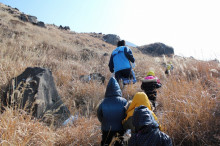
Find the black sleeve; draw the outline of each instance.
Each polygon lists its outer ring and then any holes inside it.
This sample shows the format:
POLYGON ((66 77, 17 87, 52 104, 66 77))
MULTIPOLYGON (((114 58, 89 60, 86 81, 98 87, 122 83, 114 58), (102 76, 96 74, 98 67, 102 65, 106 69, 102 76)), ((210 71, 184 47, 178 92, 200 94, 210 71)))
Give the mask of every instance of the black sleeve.
POLYGON ((113 60, 113 56, 111 55, 109 63, 109 66, 108 64, 110 72, 113 73, 114 71, 114 65, 113 60))
POLYGON ((144 90, 144 83, 141 84, 141 89, 144 90))
POLYGON ((97 111, 97 116, 99 121, 102 122, 103 115, 102 111, 101 104, 100 104, 97 111))
POLYGON ((124 49, 125 56, 129 59, 127 60, 131 61, 133 64, 135 61, 135 60, 132 53, 131 49, 127 48, 126 46, 124 49))
POLYGON ((162 132, 161 133, 160 138, 162 141, 163 142, 159 145, 164 146, 172 146, 172 141, 170 137, 166 134, 162 132))
POLYGON ((160 83, 156 83, 155 86, 156 84, 156 88, 159 88, 163 85, 160 83))

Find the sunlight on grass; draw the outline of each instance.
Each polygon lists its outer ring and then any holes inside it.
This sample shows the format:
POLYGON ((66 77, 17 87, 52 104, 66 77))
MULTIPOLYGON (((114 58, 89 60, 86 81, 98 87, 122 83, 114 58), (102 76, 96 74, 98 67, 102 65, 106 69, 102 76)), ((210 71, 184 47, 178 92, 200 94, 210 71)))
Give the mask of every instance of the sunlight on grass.
MULTIPOLYGON (((42 67, 49 68, 53 74, 57 89, 62 99, 73 115, 78 114, 80 118, 71 126, 57 128, 49 127, 30 116, 22 110, 15 110, 7 108, 0 116, 0 145, 99 145, 101 140, 101 131, 100 124, 96 117, 96 110, 100 102, 104 97, 107 84, 111 76, 109 71, 108 64, 111 52, 115 47, 96 38, 87 33, 77 33, 61 31, 53 26, 49 26, 43 29, 28 23, 24 23, 4 12, 0 14, 5 19, 1 21, 0 37, 0 84, 1 94, 1 98, 11 78, 15 77, 22 73, 28 67, 42 67), (81 82, 78 78, 82 75, 88 75, 95 72, 100 73, 106 77, 105 83, 101 84, 95 81, 88 83, 81 82), (13 19, 17 21, 9 21, 13 19), (108 56, 104 56, 105 52, 108 56)), ((141 80, 149 70, 154 70, 157 77, 161 80, 162 86, 158 91, 158 109, 156 114, 166 133, 170 135, 175 145, 211 145, 215 142, 214 135, 218 138, 219 126, 219 111, 220 85, 219 78, 220 66, 218 62, 210 61, 199 61, 188 58, 172 57, 174 58, 159 57, 155 58, 150 56, 139 53, 137 49, 133 48, 134 55, 136 62, 135 72, 138 82, 135 84, 125 86, 122 91, 124 97, 128 100, 132 99, 136 92, 140 91, 141 80), (169 61, 173 61, 174 71, 167 77, 164 72, 165 68, 164 64, 169 61)))

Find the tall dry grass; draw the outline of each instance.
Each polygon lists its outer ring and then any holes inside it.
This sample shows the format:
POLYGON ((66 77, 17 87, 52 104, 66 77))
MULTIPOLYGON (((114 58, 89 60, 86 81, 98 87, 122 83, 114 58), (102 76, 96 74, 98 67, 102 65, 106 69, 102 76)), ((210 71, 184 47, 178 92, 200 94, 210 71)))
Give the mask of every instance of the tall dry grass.
MULTIPOLYGON (((214 78, 210 76, 207 66, 206 68, 207 63, 203 63, 203 68, 201 71, 201 64, 199 63, 194 66, 201 72, 195 72, 195 74, 188 74, 188 76, 179 76, 181 77, 170 76, 164 83, 163 88, 158 98, 161 107, 157 113, 159 114, 159 118, 163 124, 167 133, 171 136, 175 144, 182 145, 215 145, 214 141, 218 140, 212 136, 219 134, 219 110, 220 88, 219 79, 214 78), (210 81, 213 84, 210 87, 210 81)), ((190 71, 190 67, 185 70, 186 72, 190 71)))
POLYGON ((22 110, 15 110, 7 108, 6 110, 0 117, 1 124, 0 125, 0 144, 3 145, 41 145, 45 146, 60 145, 99 145, 100 140, 101 136, 100 131, 99 124, 96 118, 92 117, 88 118, 79 118, 72 126, 68 126, 56 129, 55 128, 46 126, 42 123, 32 117, 22 110))
MULTIPOLYGON (((100 124, 95 116, 97 107, 99 103, 104 97, 107 83, 111 76, 108 67, 108 63, 110 56, 103 56, 104 53, 110 54, 115 47, 89 35, 59 30, 53 26, 49 26, 45 29, 23 22, 7 13, 0 10, 0 22, 1 26, 0 33, 0 88, 2 93, 10 79, 19 75, 28 67, 45 67, 51 69, 53 74, 57 89, 64 102, 70 110, 73 115, 77 114, 81 115, 74 125, 57 129, 51 127, 47 127, 21 110, 17 111, 12 109, 7 109, 0 117, 0 143, 3 145, 86 145, 99 145, 101 138, 100 124), (99 84, 95 82, 87 83, 83 83, 79 81, 80 75, 87 75, 94 72, 99 72, 107 78, 105 84, 99 84)), ((137 49, 132 48, 136 62, 135 72, 138 80, 143 78, 149 70, 154 70, 163 85, 158 92, 158 100, 159 106, 156 114, 159 119, 161 124, 165 127, 165 132, 169 134, 173 140, 174 145, 213 145, 217 144, 219 133, 219 91, 220 87, 219 82, 219 77, 210 74, 210 70, 213 69, 220 71, 219 63, 213 62, 206 62, 189 59, 177 58, 153 57, 141 54, 137 49), (165 69, 164 64, 171 60, 175 66, 171 76, 167 77, 164 73, 165 69)), ((123 87, 123 96, 127 99, 132 99, 135 93, 142 90, 140 88, 141 82, 139 81, 135 84, 123 87)), ((4 95, 0 94, 1 98, 4 95)))
POLYGON ((48 127, 43 125, 43 124, 34 119, 22 110, 17 110, 9 109, 7 108, 5 112, 1 114, 0 119, 1 122, 0 127, 0 141, 1 145, 54 145, 55 143, 56 137, 56 133, 48 127))

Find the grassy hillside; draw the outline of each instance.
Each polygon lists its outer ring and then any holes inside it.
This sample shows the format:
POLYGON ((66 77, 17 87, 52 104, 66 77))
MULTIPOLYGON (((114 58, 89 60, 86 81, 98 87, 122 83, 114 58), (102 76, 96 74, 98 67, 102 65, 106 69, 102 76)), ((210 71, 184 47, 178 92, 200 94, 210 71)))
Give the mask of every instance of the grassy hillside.
MULTIPOLYGON (((2 92, 12 77, 15 77, 22 73, 27 67, 45 67, 51 69, 54 77, 57 89, 62 99, 69 109, 72 114, 79 113, 79 119, 73 126, 57 128, 51 126, 49 127, 31 117, 22 110, 15 110, 7 108, 5 112, 0 115, 0 143, 4 145, 30 145, 28 144, 41 145, 99 145, 101 138, 100 124, 96 117, 96 108, 104 96, 107 83, 111 75, 108 68, 108 63, 111 53, 115 46, 106 43, 98 37, 94 37, 94 34, 84 33, 78 33, 70 31, 59 30, 55 25, 48 25, 45 29, 20 20, 16 17, 16 14, 11 14, 7 11, 8 7, 1 4, 0 9, 0 87, 2 92), (99 84, 95 82, 89 83, 82 83, 79 79, 80 75, 85 75, 94 72, 98 72, 105 76, 106 80, 105 84, 99 84), (107 52, 108 56, 104 55, 107 52)), ((214 145, 219 144, 220 130, 219 118, 220 78, 219 74, 220 70, 220 64, 215 61, 206 62, 192 59, 179 57, 175 56, 171 58, 165 57, 153 57, 143 54, 135 48, 132 48, 133 53, 136 60, 136 65, 135 72, 138 79, 143 78, 149 70, 154 70, 161 81, 163 85, 159 91, 157 100, 160 105, 156 114, 166 133, 170 135, 175 145, 214 145), (164 73, 164 64, 168 61, 172 61, 174 65, 174 71, 172 76, 166 77, 164 73), (211 73, 213 69, 219 73, 211 73)), ((139 80, 136 84, 127 86, 123 90, 123 96, 128 99, 132 99, 133 95, 140 90, 141 83, 139 80)))

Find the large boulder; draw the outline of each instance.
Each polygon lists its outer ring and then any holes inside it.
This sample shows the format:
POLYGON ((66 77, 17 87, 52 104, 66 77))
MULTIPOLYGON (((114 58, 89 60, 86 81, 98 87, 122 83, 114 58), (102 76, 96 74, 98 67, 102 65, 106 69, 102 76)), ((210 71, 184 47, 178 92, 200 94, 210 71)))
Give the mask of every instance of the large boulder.
POLYGON ((23 109, 28 112, 29 112, 35 117, 40 119, 49 124, 53 123, 55 125, 61 125, 64 121, 70 117, 70 112, 61 99, 56 89, 51 71, 49 69, 36 67, 33 68, 29 67, 20 75, 12 79, 7 89, 7 95, 6 93, 3 99, 3 102, 5 106, 10 106, 17 107, 23 109))
POLYGON ((44 27, 45 29, 46 26, 44 22, 40 21, 38 21, 36 16, 27 15, 22 13, 22 15, 21 13, 19 17, 20 19, 21 20, 25 22, 29 22, 40 27, 44 27))
POLYGON ((103 38, 104 41, 113 45, 117 45, 118 41, 120 41, 120 37, 116 35, 112 34, 106 34, 108 35, 104 35, 103 38))
POLYGON ((142 53, 147 54, 154 56, 169 55, 167 56, 172 55, 174 54, 174 50, 173 48, 162 43, 153 43, 155 44, 151 44, 138 47, 138 48, 142 53))

